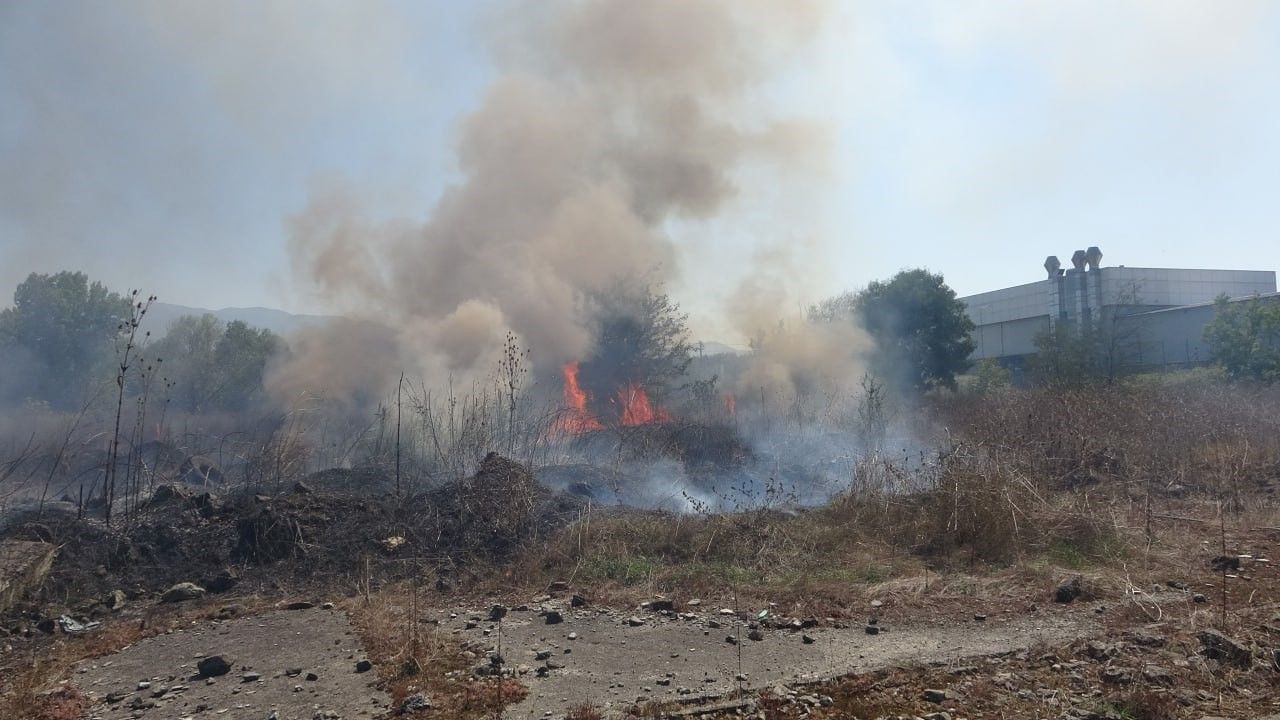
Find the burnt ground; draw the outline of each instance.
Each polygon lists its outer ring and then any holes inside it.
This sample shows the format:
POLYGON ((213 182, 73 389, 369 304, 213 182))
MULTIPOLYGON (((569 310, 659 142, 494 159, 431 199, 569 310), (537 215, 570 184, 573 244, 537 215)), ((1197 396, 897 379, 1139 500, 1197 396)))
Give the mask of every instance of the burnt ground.
MULTIPOLYGON (((1258 560, 1227 572, 1207 561, 1219 553, 1198 548, 1183 562, 1147 564, 1141 589, 1115 567, 1093 595, 1063 608, 1051 602, 1059 569, 1025 575, 990 567, 986 582, 969 589, 918 591, 846 588, 852 609, 863 591, 886 599, 877 617, 880 634, 867 635, 858 609, 795 632, 761 621, 760 641, 748 638, 758 607, 732 618, 718 613, 727 600, 675 607, 686 616, 658 614, 601 591, 601 607, 570 608, 566 591, 511 612, 502 625, 504 667, 529 693, 507 712, 512 716, 554 716, 584 701, 620 712, 638 706, 657 717, 685 711, 667 701, 748 703, 755 717, 868 718, 958 710, 964 717, 1133 718, 1259 717, 1280 710, 1280 605, 1276 605, 1277 571, 1264 561, 1280 542, 1280 529, 1256 527, 1230 543, 1258 560), (1217 629, 1242 650, 1215 648, 1201 638, 1217 629), (536 609, 541 603, 560 608, 565 622, 549 625, 536 609), (925 688, 945 690, 942 702, 921 699, 925 688)), ((356 702, 342 711, 325 707, 333 693, 280 674, 279 666, 329 668, 353 677, 359 646, 339 613, 312 611, 214 623, 202 614, 230 601, 217 596, 191 606, 156 605, 160 593, 173 583, 233 576, 226 597, 261 606, 303 586, 352 610, 340 597, 369 592, 373 576, 392 594, 396 577, 415 577, 428 592, 414 621, 438 620, 437 634, 464 641, 447 660, 456 681, 487 694, 486 654, 496 643, 497 627, 488 622, 482 587, 454 587, 435 572, 483 556, 495 578, 523 540, 536 539, 574 518, 575 499, 540 488, 520 466, 492 456, 464 483, 407 500, 300 489, 278 496, 163 493, 124 526, 111 528, 60 514, 11 526, 17 536, 53 541, 63 548, 44 588, 0 625, 0 695, 8 691, 6 676, 48 646, 85 644, 77 659, 134 645, 70 674, 74 686, 90 693, 135 692, 114 704, 93 704, 101 717, 234 717, 267 718, 274 701, 280 718, 384 712, 366 686, 375 680, 399 702, 402 692, 384 670, 398 661, 396 648, 370 649, 376 666, 338 699, 356 702), (190 665, 227 638, 248 648, 229 678, 252 670, 262 677, 230 688, 225 678, 205 686, 184 681, 190 665), (94 642, 154 611, 171 614, 182 630, 146 641, 94 642), (54 621, 66 611, 76 620, 101 619, 105 623, 80 635, 64 634, 54 621), (186 687, 156 699, 138 695, 138 682, 186 687), (124 610, 104 607, 115 589, 124 592, 124 610), (425 607, 473 607, 441 613, 425 607), (294 647, 309 650, 293 661, 294 647)), ((1207 547, 1227 544, 1221 532, 1195 526, 1207 547)), ((532 594, 512 588, 494 595, 511 604, 513 593, 532 594)), ((461 717, 440 708, 421 717, 461 717)), ((721 711, 743 714, 748 704, 721 711)), ((573 586, 590 597, 595 588, 573 586)), ((386 635, 403 635, 399 624, 386 635)))
POLYGON ((376 679, 374 672, 356 672, 356 663, 364 657, 359 638, 354 634, 344 612, 332 610, 277 611, 255 617, 194 622, 188 627, 143 640, 115 654, 81 663, 72 674, 72 681, 91 702, 86 717, 96 720, 122 720, 129 718, 166 720, 189 717, 208 717, 223 720, 266 720, 274 711, 278 720, 311 720, 315 717, 368 718, 386 714, 390 697, 371 685, 376 679), (232 666, 226 674, 211 678, 201 677, 196 669, 201 658, 220 655, 232 666))

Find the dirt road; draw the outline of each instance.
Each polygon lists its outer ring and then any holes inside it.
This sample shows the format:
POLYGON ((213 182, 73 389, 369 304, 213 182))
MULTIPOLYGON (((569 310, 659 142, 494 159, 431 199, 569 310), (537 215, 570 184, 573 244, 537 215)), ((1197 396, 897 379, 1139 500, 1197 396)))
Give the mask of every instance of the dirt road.
MULTIPOLYGON (((763 629, 751 640, 749 627, 714 609, 674 617, 642 611, 630 616, 612 611, 562 610, 563 622, 550 624, 534 610, 511 612, 502 622, 502 654, 507 665, 515 668, 530 691, 527 699, 507 711, 507 718, 559 717, 576 704, 589 702, 603 709, 647 701, 689 700, 726 695, 739 687, 762 688, 782 683, 821 679, 905 663, 963 663, 965 659, 1019 650, 1041 641, 1064 641, 1095 633, 1094 616, 1088 611, 1048 608, 1034 614, 926 626, 880 627, 878 634, 869 635, 863 626, 845 629, 817 628, 800 631, 763 629)), ((496 650, 498 645, 498 626, 481 613, 457 611, 441 620, 441 628, 496 650)))
POLYGON ((72 678, 77 686, 97 700, 88 717, 95 720, 208 718, 214 720, 311 720, 316 717, 349 719, 379 717, 389 708, 387 695, 372 687, 376 673, 355 671, 357 662, 363 658, 359 643, 343 612, 312 609, 274 612, 256 617, 193 624, 189 629, 147 639, 113 655, 80 664, 72 678), (221 654, 230 664, 229 672, 212 678, 198 677, 197 664, 203 657, 221 654))
MULTIPOLYGON (((505 663, 529 689, 528 697, 505 712, 507 718, 561 717, 574 705, 588 702, 606 711, 648 701, 687 701, 727 695, 740 688, 759 688, 821 679, 908 663, 972 664, 972 658, 1024 649, 1040 641, 1063 641, 1095 633, 1094 615, 1084 609, 1052 607, 1031 614, 913 626, 877 625, 877 634, 868 634, 865 627, 751 630, 748 621, 709 607, 679 614, 638 609, 633 615, 615 610, 545 606, 510 610, 499 627, 486 610, 468 609, 427 613, 439 629, 490 653, 500 651, 505 663), (547 609, 560 613, 560 621, 548 623, 547 609)), ((276 720, 377 717, 389 712, 388 697, 371 686, 377 673, 356 671, 363 654, 344 613, 312 608, 223 621, 200 621, 189 629, 147 639, 116 654, 79 665, 73 681, 94 699, 90 720, 156 719, 276 720), (198 676, 197 662, 210 655, 222 655, 231 663, 228 673, 211 678, 198 676)))

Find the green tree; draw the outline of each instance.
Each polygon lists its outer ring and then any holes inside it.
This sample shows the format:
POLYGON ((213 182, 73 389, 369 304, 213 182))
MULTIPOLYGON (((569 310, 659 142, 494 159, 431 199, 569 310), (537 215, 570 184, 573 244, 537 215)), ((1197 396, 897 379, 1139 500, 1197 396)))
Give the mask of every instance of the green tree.
POLYGON ((224 331, 222 323, 212 314, 186 315, 174 320, 163 337, 151 346, 148 355, 161 361, 161 374, 172 383, 171 397, 175 408, 191 412, 203 411, 214 396, 219 383, 215 349, 224 331))
POLYGON ((954 291, 945 284, 943 276, 923 269, 901 271, 887 282, 876 281, 851 298, 844 296, 830 300, 814 309, 811 314, 820 318, 826 313, 837 316, 849 310, 876 341, 875 366, 879 377, 898 378, 920 392, 939 387, 956 388, 956 375, 970 368, 974 344, 970 336, 974 326, 954 291))
POLYGON ((245 411, 262 395, 263 377, 267 363, 273 355, 283 348, 283 340, 269 330, 252 328, 242 321, 232 321, 226 327, 214 350, 214 356, 218 369, 221 382, 216 395, 220 408, 231 411, 245 411))
POLYGON ((261 391, 263 373, 268 360, 282 345, 278 336, 268 330, 252 328, 242 321, 234 321, 225 325, 212 314, 200 316, 184 316, 174 321, 164 337, 152 346, 149 355, 162 361, 163 376, 173 383, 173 399, 177 408, 191 412, 201 412, 217 410, 240 411, 248 409, 261 391))
POLYGON ((602 419, 617 420, 622 408, 616 401, 618 392, 629 384, 641 387, 655 402, 670 394, 687 372, 694 355, 687 326, 688 317, 668 295, 657 291, 651 286, 619 286, 596 297, 596 314, 598 325, 595 345, 589 357, 580 364, 580 382, 588 394, 591 411, 602 419))
POLYGON ((130 300, 111 291, 98 282, 90 282, 84 273, 63 271, 52 275, 33 273, 15 289, 13 306, 0 311, 0 349, 12 383, 16 373, 20 378, 20 386, 11 388, 10 393, 47 401, 56 408, 77 405, 91 386, 110 379, 113 355, 112 342, 119 334, 121 322, 130 315, 130 300))
POLYGON ((1205 329, 1204 336, 1210 346, 1213 361, 1223 367, 1228 376, 1234 379, 1251 379, 1269 382, 1280 380, 1280 303, 1255 298, 1247 301, 1230 302, 1226 296, 1219 296, 1215 302, 1215 316, 1205 329))
POLYGON ((975 366, 973 382, 971 388, 976 395, 986 395, 999 392, 1012 384, 1012 372, 994 359, 988 358, 978 361, 975 366))

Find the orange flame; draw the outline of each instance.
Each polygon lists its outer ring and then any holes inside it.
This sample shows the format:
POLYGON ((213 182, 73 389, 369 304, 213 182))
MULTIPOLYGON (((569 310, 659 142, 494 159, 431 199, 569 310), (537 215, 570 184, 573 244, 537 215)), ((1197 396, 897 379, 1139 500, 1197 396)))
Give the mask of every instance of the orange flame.
POLYGON ((563 403, 565 411, 554 423, 554 429, 562 433, 577 434, 603 429, 603 425, 587 411, 587 394, 581 387, 578 380, 579 365, 576 361, 562 366, 562 374, 564 379, 563 396, 563 403))
POLYGON ((624 426, 633 426, 656 422, 663 422, 671 419, 669 413, 660 407, 654 408, 642 386, 634 383, 629 383, 619 389, 617 399, 622 409, 620 416, 620 423, 624 426))

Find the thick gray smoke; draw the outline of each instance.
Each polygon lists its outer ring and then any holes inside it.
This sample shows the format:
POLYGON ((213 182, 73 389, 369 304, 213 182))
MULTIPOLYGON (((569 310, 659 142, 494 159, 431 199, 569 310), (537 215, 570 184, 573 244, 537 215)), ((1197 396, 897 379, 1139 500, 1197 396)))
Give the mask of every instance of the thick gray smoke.
MULTIPOLYGON (((491 369, 507 330, 517 333, 543 371, 584 356, 592 346, 590 294, 629 276, 661 283, 687 271, 667 230, 669 222, 709 219, 724 211, 736 190, 735 173, 744 162, 788 162, 804 131, 784 118, 762 121, 757 92, 775 65, 816 30, 822 10, 814 0, 646 0, 575 0, 535 4, 500 34, 499 74, 479 108, 463 122, 457 154, 462 182, 446 190, 424 223, 371 221, 339 194, 315 198, 292 225, 290 248, 297 273, 338 311, 380 321, 394 332, 396 363, 434 379, 491 369)), ((298 389, 284 379, 306 378, 333 387, 358 374, 323 349, 349 340, 337 335, 331 343, 315 342, 316 352, 297 352, 275 369, 278 397, 298 389)), ((369 356, 371 350, 344 358, 365 367, 389 364, 369 356)))

